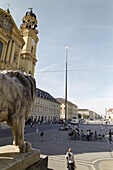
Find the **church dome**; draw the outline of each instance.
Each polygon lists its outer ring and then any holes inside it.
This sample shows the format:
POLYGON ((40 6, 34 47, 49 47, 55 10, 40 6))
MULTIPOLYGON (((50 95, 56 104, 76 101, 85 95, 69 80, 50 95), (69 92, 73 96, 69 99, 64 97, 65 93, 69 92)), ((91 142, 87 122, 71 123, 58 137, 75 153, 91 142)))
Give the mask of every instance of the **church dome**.
POLYGON ((36 15, 32 12, 32 8, 28 8, 31 10, 25 13, 27 14, 24 16, 22 22, 23 20, 23 22, 20 27, 20 29, 30 29, 35 30, 35 33, 38 34, 38 30, 36 29, 37 27, 37 22, 36 15))
POLYGON ((32 8, 28 8, 31 10, 27 12, 26 11, 26 16, 30 15, 31 16, 35 18, 36 20, 36 15, 32 12, 32 8))

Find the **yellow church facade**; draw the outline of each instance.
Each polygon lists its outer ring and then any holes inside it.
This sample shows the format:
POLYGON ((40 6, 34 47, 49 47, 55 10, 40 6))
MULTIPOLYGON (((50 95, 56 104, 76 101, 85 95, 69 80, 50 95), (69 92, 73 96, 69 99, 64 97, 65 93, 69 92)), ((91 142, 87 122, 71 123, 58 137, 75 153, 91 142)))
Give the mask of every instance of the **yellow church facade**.
POLYGON ((10 70, 22 70, 30 74, 34 77, 34 73, 35 67, 37 61, 36 56, 36 50, 37 44, 39 40, 37 34, 38 34, 38 30, 36 29, 37 25, 37 21, 36 16, 32 11, 32 9, 31 8, 29 12, 26 12, 26 15, 23 17, 21 27, 20 25, 20 29, 18 29, 9 11, 7 11, 7 12, 1 9, 0 10, 0 70, 5 70, 3 69, 10 70))

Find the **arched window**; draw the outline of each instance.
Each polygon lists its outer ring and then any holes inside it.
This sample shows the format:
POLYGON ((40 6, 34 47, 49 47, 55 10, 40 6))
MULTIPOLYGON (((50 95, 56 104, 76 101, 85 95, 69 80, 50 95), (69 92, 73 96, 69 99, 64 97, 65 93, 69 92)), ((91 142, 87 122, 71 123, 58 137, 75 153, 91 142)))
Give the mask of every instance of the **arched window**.
POLYGON ((2 52, 3 44, 0 40, 0 59, 1 57, 2 52))

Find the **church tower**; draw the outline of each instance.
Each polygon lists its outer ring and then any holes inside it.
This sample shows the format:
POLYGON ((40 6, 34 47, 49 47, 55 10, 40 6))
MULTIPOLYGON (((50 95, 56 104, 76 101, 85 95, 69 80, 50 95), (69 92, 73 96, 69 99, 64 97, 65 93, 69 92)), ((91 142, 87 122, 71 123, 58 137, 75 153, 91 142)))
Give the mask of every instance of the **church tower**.
POLYGON ((20 27, 20 31, 23 38, 25 42, 25 43, 21 51, 20 61, 19 68, 27 73, 31 74, 34 78, 34 74, 35 66, 37 61, 36 56, 36 50, 37 44, 39 40, 37 34, 38 34, 38 30, 36 29, 37 27, 37 22, 36 15, 33 13, 32 8, 28 8, 31 10, 28 12, 26 12, 26 14, 23 18, 23 22, 20 27))

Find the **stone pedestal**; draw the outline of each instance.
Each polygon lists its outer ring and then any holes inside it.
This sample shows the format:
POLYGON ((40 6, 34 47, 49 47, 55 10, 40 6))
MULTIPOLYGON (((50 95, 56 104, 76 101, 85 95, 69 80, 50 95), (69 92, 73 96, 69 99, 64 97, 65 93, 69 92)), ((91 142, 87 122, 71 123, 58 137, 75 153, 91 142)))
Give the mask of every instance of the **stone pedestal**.
POLYGON ((37 163, 35 162, 40 162, 40 151, 35 149, 33 149, 29 152, 25 153, 19 153, 19 150, 17 146, 9 145, 5 145, 7 146, 0 147, 0 169, 5 170, 24 170, 30 167, 33 167, 31 166, 37 163))

